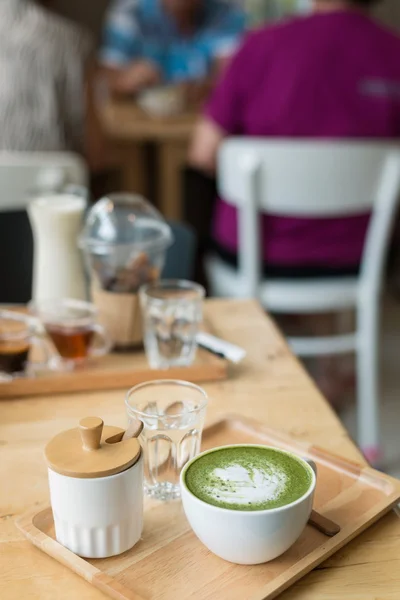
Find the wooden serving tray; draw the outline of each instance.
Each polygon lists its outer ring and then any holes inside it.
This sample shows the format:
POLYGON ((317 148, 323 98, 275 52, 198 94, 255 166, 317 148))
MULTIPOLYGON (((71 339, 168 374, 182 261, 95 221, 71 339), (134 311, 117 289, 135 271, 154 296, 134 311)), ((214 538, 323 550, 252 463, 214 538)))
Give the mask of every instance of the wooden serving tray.
POLYGON ((400 482, 373 469, 349 462, 322 449, 299 442, 250 420, 231 415, 207 428, 203 437, 203 449, 234 443, 260 443, 287 449, 314 460, 318 467, 318 479, 314 508, 341 526, 341 532, 330 539, 308 525, 297 543, 282 556, 269 563, 255 566, 240 566, 226 562, 209 552, 191 531, 179 502, 162 504, 146 499, 145 524, 142 541, 130 551, 118 557, 99 560, 89 560, 78 557, 55 541, 51 509, 36 510, 20 519, 17 525, 33 544, 68 567, 114 599, 121 600, 182 600, 186 598, 199 600, 271 600, 337 551, 390 510, 400 499, 400 482))
POLYGON ((9 383, 0 383, 0 400, 38 395, 46 395, 100 390, 127 389, 143 382, 159 379, 182 379, 193 383, 226 379, 228 375, 228 362, 224 359, 220 358, 205 350, 199 349, 194 363, 189 367, 178 367, 165 370, 150 370, 144 351, 112 354, 96 359, 72 372, 65 373, 47 372, 33 377, 17 379, 9 383))

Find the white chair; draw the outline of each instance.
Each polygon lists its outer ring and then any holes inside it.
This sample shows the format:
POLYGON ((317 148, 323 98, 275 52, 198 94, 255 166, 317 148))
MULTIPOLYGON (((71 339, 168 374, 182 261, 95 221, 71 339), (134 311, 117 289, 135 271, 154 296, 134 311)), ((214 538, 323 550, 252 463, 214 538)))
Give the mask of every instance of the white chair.
POLYGON ((0 212, 18 211, 26 208, 29 197, 29 192, 35 189, 47 189, 53 191, 69 184, 84 187, 88 186, 88 170, 84 161, 81 157, 73 153, 61 152, 16 153, 0 152, 0 212))
POLYGON ((220 152, 218 170, 219 192, 226 201, 238 208, 239 250, 238 263, 240 267, 236 270, 214 255, 207 257, 206 266, 212 293, 217 296, 244 297, 257 297, 266 309, 278 313, 311 314, 356 309, 357 324, 355 333, 324 338, 289 339, 294 352, 300 356, 338 354, 353 351, 357 353, 357 379, 358 437, 360 446, 371 461, 376 462, 379 452, 378 346, 379 304, 385 260, 400 187, 400 153, 394 144, 267 140, 248 138, 231 138, 224 143, 220 152), (260 213, 310 217, 323 217, 353 215, 372 210, 372 216, 364 249, 359 277, 345 277, 311 280, 264 280, 261 273, 260 213))

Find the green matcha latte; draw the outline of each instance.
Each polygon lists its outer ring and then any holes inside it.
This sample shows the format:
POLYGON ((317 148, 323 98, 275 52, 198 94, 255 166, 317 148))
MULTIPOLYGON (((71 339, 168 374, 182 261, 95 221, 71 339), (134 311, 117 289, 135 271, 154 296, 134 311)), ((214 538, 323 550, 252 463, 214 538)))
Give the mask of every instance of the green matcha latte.
POLYGON ((311 468, 302 461, 294 456, 278 450, 266 447, 248 446, 233 446, 215 450, 202 456, 193 462, 188 468, 185 475, 185 481, 188 488, 199 499, 209 504, 223 508, 242 511, 255 511, 271 509, 285 506, 299 499, 309 490, 313 480, 311 468))

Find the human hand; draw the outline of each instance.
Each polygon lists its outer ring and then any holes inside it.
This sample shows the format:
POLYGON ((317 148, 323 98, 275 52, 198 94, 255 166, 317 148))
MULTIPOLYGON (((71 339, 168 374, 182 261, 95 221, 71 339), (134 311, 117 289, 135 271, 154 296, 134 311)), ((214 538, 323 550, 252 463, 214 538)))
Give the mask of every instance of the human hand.
POLYGON ((158 84, 161 82, 161 74, 159 69, 153 62, 142 59, 134 62, 124 70, 124 86, 126 91, 135 92, 139 91, 144 88, 158 84))

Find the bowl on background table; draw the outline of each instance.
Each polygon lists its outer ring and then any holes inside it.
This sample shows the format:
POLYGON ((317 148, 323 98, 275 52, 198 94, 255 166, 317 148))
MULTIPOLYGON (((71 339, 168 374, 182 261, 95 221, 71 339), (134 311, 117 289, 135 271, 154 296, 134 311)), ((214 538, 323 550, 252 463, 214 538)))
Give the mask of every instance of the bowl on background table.
POLYGON ((177 116, 183 112, 186 104, 183 90, 180 86, 173 85, 167 86, 160 86, 149 88, 141 92, 137 97, 137 104, 148 116, 156 118, 165 118, 177 116))

